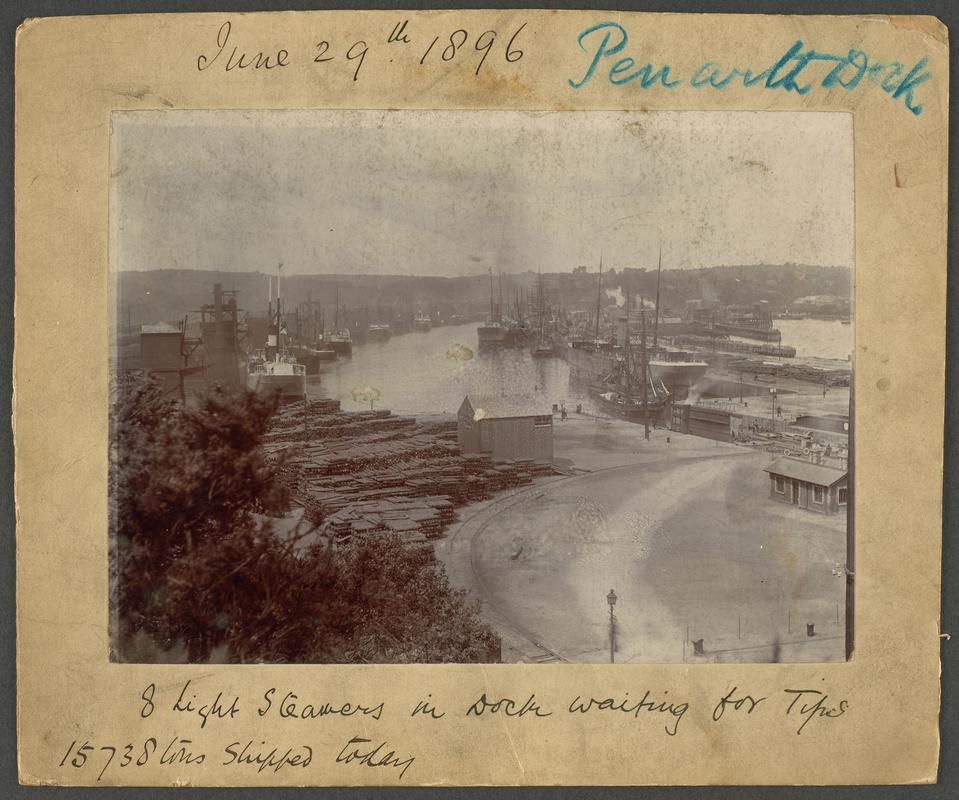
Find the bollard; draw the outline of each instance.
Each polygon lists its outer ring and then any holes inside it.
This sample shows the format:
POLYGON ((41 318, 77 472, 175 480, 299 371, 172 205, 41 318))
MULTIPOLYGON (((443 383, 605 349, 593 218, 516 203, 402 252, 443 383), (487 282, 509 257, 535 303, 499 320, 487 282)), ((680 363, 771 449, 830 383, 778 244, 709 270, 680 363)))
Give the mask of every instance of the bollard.
POLYGON ((815 627, 813 623, 807 623, 806 627, 807 637, 811 637, 815 636, 815 627))
POLYGON ((705 655, 704 644, 704 639, 701 638, 697 640, 693 640, 694 655, 705 655))

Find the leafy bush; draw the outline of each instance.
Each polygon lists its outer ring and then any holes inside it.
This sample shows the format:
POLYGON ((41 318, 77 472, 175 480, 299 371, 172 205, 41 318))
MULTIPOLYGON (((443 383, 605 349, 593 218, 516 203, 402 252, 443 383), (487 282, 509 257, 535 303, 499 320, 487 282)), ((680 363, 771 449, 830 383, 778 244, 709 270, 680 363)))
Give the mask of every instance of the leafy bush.
POLYGON ((194 408, 165 397, 153 381, 132 378, 120 384, 114 420, 113 479, 120 656, 125 660, 165 660, 262 662, 465 662, 489 660, 498 643, 461 592, 453 591, 429 548, 408 548, 396 537, 384 536, 335 549, 313 530, 278 535, 265 515, 280 515, 289 508, 289 496, 277 477, 282 462, 267 459, 260 446, 276 404, 249 392, 214 387, 194 408))

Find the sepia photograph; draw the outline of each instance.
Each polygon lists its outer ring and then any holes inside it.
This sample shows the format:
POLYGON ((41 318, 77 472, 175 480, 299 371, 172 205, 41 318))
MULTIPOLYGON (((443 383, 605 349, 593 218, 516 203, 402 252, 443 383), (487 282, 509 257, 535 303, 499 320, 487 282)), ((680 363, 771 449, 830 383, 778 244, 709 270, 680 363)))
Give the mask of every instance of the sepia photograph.
POLYGON ((854 193, 852 117, 846 113, 689 111, 161 111, 113 111, 110 135, 110 352, 109 599, 111 660, 129 663, 393 664, 398 663, 751 663, 842 662, 854 649, 853 367, 854 193))

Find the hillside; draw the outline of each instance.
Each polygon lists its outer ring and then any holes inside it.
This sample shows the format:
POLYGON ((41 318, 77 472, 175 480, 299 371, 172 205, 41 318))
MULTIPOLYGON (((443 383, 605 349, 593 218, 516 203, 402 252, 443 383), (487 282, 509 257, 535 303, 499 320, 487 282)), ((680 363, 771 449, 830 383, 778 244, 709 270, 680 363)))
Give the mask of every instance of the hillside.
MULTIPOLYGON (((489 308, 490 276, 479 272, 476 276, 452 277, 354 275, 295 275, 283 278, 282 287, 285 307, 291 308, 309 299, 320 302, 329 316, 332 312, 338 292, 340 308, 389 308, 405 313, 437 307, 468 315, 483 314, 489 308)), ((782 309, 804 296, 829 295, 849 300, 852 288, 852 270, 845 267, 820 267, 796 265, 751 265, 662 271, 661 303, 664 308, 681 309, 687 300, 705 299, 727 305, 746 305, 766 300, 772 309, 782 309)), ((239 308, 253 315, 264 315, 268 299, 268 279, 265 273, 226 272, 207 270, 155 270, 118 273, 118 314, 123 323, 138 324, 180 320, 187 314, 194 316, 201 304, 212 302, 213 283, 220 282, 225 290, 236 290, 239 308)), ((569 308, 592 308, 597 299, 597 275, 595 270, 543 274, 544 292, 551 301, 569 308)), ((603 289, 655 296, 656 269, 630 268, 603 272, 603 289)), ((502 275, 502 296, 505 303, 535 294, 538 277, 532 272, 502 275)), ((494 275, 494 297, 500 296, 500 278, 494 275)), ((603 292, 603 305, 616 302, 603 292)))

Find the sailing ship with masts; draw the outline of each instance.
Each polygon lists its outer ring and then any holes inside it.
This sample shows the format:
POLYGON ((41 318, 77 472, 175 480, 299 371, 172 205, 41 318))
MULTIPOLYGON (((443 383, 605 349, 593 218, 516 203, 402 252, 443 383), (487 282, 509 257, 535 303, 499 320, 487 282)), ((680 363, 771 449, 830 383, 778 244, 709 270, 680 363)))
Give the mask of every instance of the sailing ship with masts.
POLYGON ((338 357, 352 357, 352 336, 349 328, 341 327, 339 315, 340 308, 339 291, 339 286, 337 283, 334 290, 335 295, 334 300, 334 322, 332 330, 324 330, 322 338, 324 344, 334 351, 338 357))
MULTIPOLYGON (((647 347, 647 364, 654 383, 665 384, 674 400, 684 400, 691 390, 704 377, 709 364, 686 351, 661 344, 658 332, 661 313, 660 292, 662 261, 662 253, 660 249, 657 277, 656 296, 651 347, 647 347)), ((576 379, 593 382, 600 376, 605 376, 615 369, 621 360, 625 342, 621 330, 616 346, 608 339, 601 336, 602 262, 600 257, 600 265, 594 321, 594 330, 586 335, 582 333, 570 336, 563 353, 569 363, 571 374, 576 379)))
POLYGON ((561 353, 568 362, 571 376, 574 380, 591 381, 608 374, 616 366, 616 355, 613 344, 609 339, 601 337, 603 282, 603 258, 600 254, 597 286, 596 305, 592 321, 592 332, 582 328, 570 332, 561 353))
POLYGON ((551 340, 547 338, 546 331, 546 311, 543 287, 541 268, 538 272, 538 301, 539 329, 538 338, 532 348, 531 353, 534 358, 546 358, 555 356, 553 344, 551 340))
POLYGON ((663 382, 655 380, 650 373, 646 343, 646 310, 642 303, 640 308, 641 326, 641 336, 638 361, 634 357, 630 333, 630 297, 627 291, 624 313, 620 320, 623 344, 622 357, 616 360, 613 369, 601 380, 591 384, 589 390, 598 406, 606 413, 633 422, 654 424, 661 419, 668 409, 672 396, 663 382))
POLYGON ((294 338, 287 348, 300 364, 305 365, 307 376, 320 375, 321 363, 337 361, 337 353, 322 340, 323 316, 321 303, 312 299, 312 293, 309 293, 306 302, 296 309, 294 320, 294 338))
POLYGON ((269 306, 270 324, 265 347, 254 351, 247 364, 247 385, 249 389, 263 395, 279 396, 281 402, 306 399, 306 367, 298 362, 293 354, 284 347, 284 339, 289 338, 286 329, 282 323, 280 265, 277 272, 277 292, 275 313, 272 307, 272 277, 269 277, 269 306))
POLYGON ((697 358, 685 351, 660 345, 658 337, 660 310, 660 295, 662 264, 662 246, 660 245, 658 262, 655 307, 655 314, 652 349, 649 354, 649 370, 653 379, 667 386, 675 400, 685 400, 688 396, 689 392, 704 376, 708 368, 707 362, 697 358))
POLYGON ((490 310, 486 321, 478 326, 477 331, 479 349, 499 347, 503 345, 508 330, 501 320, 498 307, 494 306, 492 266, 489 270, 489 281, 490 285, 489 298, 490 310))

